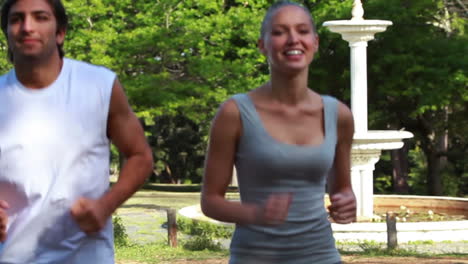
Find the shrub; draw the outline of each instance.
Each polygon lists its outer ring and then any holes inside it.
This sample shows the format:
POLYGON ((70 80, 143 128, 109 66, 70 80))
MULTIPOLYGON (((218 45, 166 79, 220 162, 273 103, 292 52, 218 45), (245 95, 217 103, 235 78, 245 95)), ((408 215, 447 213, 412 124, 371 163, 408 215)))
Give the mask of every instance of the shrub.
POLYGON ((177 219, 177 223, 179 231, 189 235, 198 236, 205 236, 215 238, 229 238, 232 236, 234 228, 231 226, 227 226, 211 223, 207 221, 194 220, 186 217, 179 216, 177 219))
POLYGON ((194 220, 184 217, 178 217, 177 220, 178 229, 183 233, 192 236, 192 237, 183 243, 183 247, 188 250, 199 251, 207 249, 207 250, 216 251, 222 250, 222 245, 215 239, 220 238, 231 238, 233 231, 233 227, 229 226, 220 225, 212 223, 205 221, 194 220))
POLYGON ((112 216, 114 235, 114 244, 117 246, 127 246, 128 244, 128 236, 126 232, 126 230, 121 217, 115 214, 112 216))

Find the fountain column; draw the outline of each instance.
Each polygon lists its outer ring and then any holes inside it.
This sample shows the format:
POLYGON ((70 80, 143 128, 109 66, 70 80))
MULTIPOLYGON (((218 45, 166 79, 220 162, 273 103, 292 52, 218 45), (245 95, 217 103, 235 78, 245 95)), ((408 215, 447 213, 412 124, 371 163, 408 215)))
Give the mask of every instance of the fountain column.
POLYGON ((352 184, 357 200, 357 212, 358 220, 368 219, 373 217, 373 172, 381 154, 381 150, 396 149, 403 147, 402 139, 413 137, 411 133, 404 131, 368 131, 367 88, 367 42, 374 39, 376 33, 385 31, 388 26, 392 25, 392 21, 376 20, 366 20, 363 18, 364 10, 360 0, 355 0, 353 5, 352 16, 352 20, 327 21, 323 25, 329 28, 330 31, 341 34, 343 39, 349 43, 351 55, 351 109, 353 114, 355 125, 355 133, 353 139, 352 154, 351 161, 352 165, 351 172, 352 184))
POLYGON ((366 132, 368 128, 367 121, 367 115, 368 117, 367 108, 367 56, 366 52, 367 46, 367 41, 357 41, 349 40, 351 51, 351 87, 355 88, 352 89, 351 104, 353 114, 355 117, 355 131, 358 133, 362 132, 366 132))

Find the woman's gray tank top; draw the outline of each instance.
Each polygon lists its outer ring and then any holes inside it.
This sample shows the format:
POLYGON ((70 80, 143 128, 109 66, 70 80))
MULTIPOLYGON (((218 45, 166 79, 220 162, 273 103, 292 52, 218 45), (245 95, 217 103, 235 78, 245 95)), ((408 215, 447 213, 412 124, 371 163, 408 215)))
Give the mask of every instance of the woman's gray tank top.
POLYGON ((285 223, 277 226, 237 225, 231 243, 231 264, 270 263, 305 264, 336 263, 340 261, 340 257, 336 247, 327 213, 324 206, 324 198, 327 176, 333 164, 337 139, 337 119, 338 101, 334 98, 327 96, 323 96, 325 137, 321 144, 300 146, 280 142, 271 137, 265 129, 253 102, 248 94, 238 94, 233 97, 239 109, 242 123, 242 135, 238 144, 235 162, 238 177, 239 189, 242 202, 262 204, 271 193, 293 193, 292 201, 287 218, 285 223))

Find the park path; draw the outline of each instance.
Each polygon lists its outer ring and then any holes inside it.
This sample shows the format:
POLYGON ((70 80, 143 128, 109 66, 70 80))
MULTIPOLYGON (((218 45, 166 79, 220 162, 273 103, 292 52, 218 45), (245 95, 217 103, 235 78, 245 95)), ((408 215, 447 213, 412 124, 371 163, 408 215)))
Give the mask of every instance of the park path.
MULTIPOLYGON (((120 208, 117 215, 121 216, 130 240, 139 243, 148 243, 160 241, 165 241, 167 238, 167 229, 164 223, 166 220, 166 212, 161 208, 152 204, 134 204, 120 208)), ((378 257, 366 258, 359 256, 347 255, 343 257, 344 264, 353 263, 359 264, 364 263, 387 264, 421 264, 468 264, 468 257, 464 258, 433 257, 427 258, 403 257, 378 257)), ((421 253, 440 254, 455 253, 468 255, 468 242, 440 243, 411 245, 405 244, 399 246, 403 248, 421 253)), ((180 260, 168 262, 163 262, 160 264, 227 264, 229 260, 225 259, 191 260, 180 260)), ((338 246, 347 251, 361 251, 358 245, 340 245, 338 246)), ((118 261, 117 264, 144 264, 146 263, 131 261, 118 261)), ((226 239, 222 244, 226 246, 230 243, 226 239)))
MULTIPOLYGON (((454 258, 447 257, 427 258, 405 257, 371 257, 349 256, 343 256, 343 264, 362 264, 366 263, 377 264, 400 264, 402 263, 407 264, 468 264, 468 259, 454 258)), ((228 264, 228 259, 227 258, 223 259, 196 260, 182 260, 167 262, 163 262, 160 264, 228 264)), ((144 264, 146 263, 127 261, 118 261, 117 264, 144 264)))
MULTIPOLYGON (((163 223, 167 220, 165 211, 152 208, 146 208, 139 210, 123 210, 119 211, 119 215, 122 217, 128 235, 130 240, 139 243, 145 243, 163 241, 167 240, 167 232, 166 225, 163 223)), ((403 249, 414 251, 419 253, 436 254, 468 254, 468 244, 467 240, 462 242, 440 243, 423 244, 400 244, 399 247, 403 249)), ((338 246, 340 250, 344 250, 350 252, 363 251, 358 245, 347 245, 339 244, 338 246)), ((229 240, 224 240, 220 243, 225 247, 229 247, 229 240)))

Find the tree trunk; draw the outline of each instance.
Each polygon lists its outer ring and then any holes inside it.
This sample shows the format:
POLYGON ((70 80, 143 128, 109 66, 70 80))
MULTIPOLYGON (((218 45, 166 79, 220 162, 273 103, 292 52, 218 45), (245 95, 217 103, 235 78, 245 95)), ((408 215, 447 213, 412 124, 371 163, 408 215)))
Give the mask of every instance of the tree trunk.
MULTIPOLYGON (((409 148, 407 144, 404 144, 402 148, 389 151, 391 155, 392 169, 392 185, 394 193, 405 194, 409 194, 408 177, 409 169, 408 160, 408 156, 409 148)), ((388 129, 395 130, 399 129, 401 127, 400 124, 396 124, 392 123, 387 125, 388 129)))
POLYGON ((408 161, 408 147, 406 143, 401 149, 391 150, 391 158, 393 167, 392 180, 393 192, 401 194, 409 194, 408 177, 408 168, 409 170, 408 161))
POLYGON ((441 173, 443 166, 442 161, 440 157, 439 156, 438 158, 436 153, 430 153, 427 158, 428 168, 427 175, 428 191, 430 195, 435 195, 439 196, 443 194, 442 184, 441 173))
POLYGON ((448 106, 438 111, 426 113, 418 118, 419 127, 422 134, 421 142, 420 145, 426 157, 427 163, 427 190, 430 195, 443 195, 442 178, 442 173, 447 164, 448 144, 448 126, 449 108, 448 106), (439 120, 438 124, 434 124, 433 120, 439 120))
MULTIPOLYGON (((427 177, 428 191, 430 195, 443 195, 442 178, 442 173, 447 164, 448 140, 448 129, 443 129, 445 130, 434 131, 431 133, 433 136, 428 136, 423 144, 422 148, 425 153, 427 160, 427 177)), ((446 108, 442 111, 445 124, 448 120, 448 108, 446 108)))

